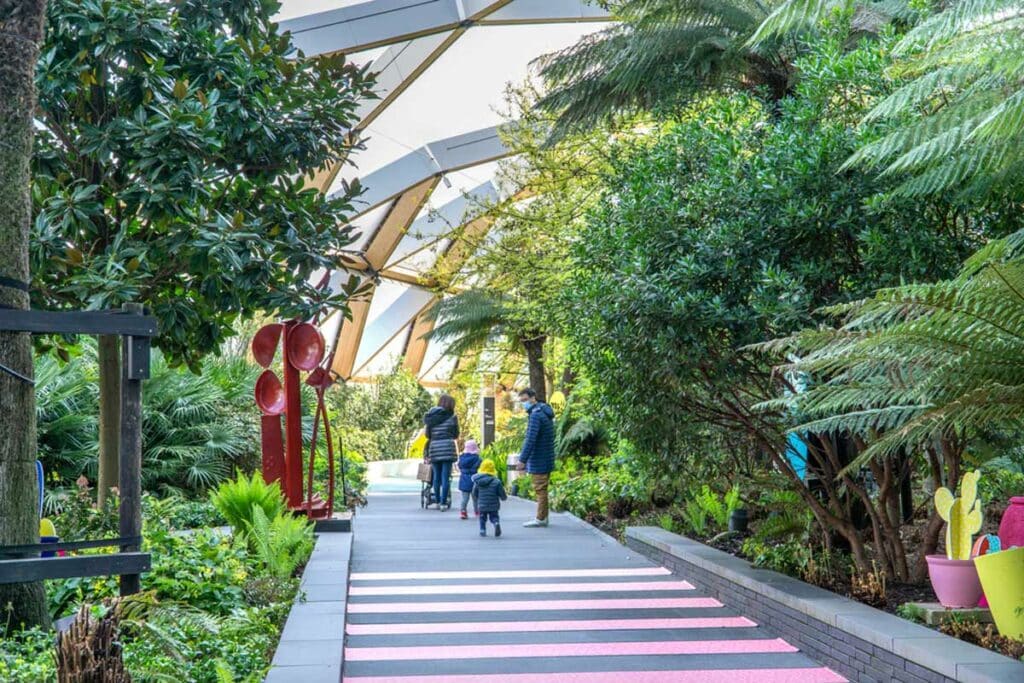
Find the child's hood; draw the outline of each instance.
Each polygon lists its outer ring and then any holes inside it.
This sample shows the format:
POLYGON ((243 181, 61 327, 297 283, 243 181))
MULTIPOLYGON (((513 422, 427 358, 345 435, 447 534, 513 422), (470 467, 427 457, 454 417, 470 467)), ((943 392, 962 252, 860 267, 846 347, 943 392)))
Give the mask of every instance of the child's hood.
POLYGON ((485 487, 489 486, 493 483, 498 481, 495 477, 489 474, 484 473, 480 473, 473 476, 473 480, 477 485, 481 487, 485 487))

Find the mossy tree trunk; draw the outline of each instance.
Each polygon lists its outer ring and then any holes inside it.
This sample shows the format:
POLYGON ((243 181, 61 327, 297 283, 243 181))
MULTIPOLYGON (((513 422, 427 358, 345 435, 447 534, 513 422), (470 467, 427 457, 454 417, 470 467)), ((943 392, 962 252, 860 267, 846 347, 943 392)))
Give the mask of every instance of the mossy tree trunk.
MULTIPOLYGON (((0 0, 0 276, 23 284, 29 280, 28 244, 31 221, 30 177, 35 101, 34 77, 44 23, 46 0, 0 0)), ((0 545, 38 543, 37 495, 35 466, 36 418, 33 385, 0 371, 0 545)), ((0 585, 0 629, 49 624, 42 582, 0 585)), ((0 363, 26 377, 33 376, 33 357, 30 334, 0 332, 0 363)), ((29 309, 29 293, 6 279, 0 289, 0 306, 18 309, 29 309)))

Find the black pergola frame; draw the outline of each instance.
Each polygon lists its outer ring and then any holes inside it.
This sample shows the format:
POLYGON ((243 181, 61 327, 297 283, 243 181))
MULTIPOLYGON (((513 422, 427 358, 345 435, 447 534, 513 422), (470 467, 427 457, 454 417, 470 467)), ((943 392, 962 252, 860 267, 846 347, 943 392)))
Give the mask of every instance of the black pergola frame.
POLYGON ((157 321, 138 304, 128 304, 118 311, 82 311, 58 312, 0 309, 0 331, 71 335, 103 335, 120 336, 122 341, 121 416, 119 450, 119 538, 51 544, 35 544, 0 547, 0 583, 17 583, 59 578, 119 575, 121 596, 139 592, 141 573, 151 568, 150 554, 140 552, 142 536, 141 491, 142 415, 142 381, 149 378, 151 339, 158 334, 157 321), (119 552, 111 554, 45 558, 33 556, 42 551, 72 550, 119 545, 119 552), (13 555, 15 559, 1 559, 13 555))

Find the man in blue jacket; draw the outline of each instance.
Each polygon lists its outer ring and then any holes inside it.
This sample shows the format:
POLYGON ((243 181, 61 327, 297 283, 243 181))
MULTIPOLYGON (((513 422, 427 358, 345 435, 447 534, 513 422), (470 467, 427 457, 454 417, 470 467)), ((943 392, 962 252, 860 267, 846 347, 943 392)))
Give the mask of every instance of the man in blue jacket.
POLYGON ((555 448, 554 412, 549 405, 538 401, 535 390, 528 388, 519 392, 519 399, 528 416, 528 426, 519 458, 519 470, 525 469, 531 476, 532 487, 537 499, 537 507, 536 518, 523 524, 530 528, 548 526, 548 489, 550 474, 554 468, 555 448))

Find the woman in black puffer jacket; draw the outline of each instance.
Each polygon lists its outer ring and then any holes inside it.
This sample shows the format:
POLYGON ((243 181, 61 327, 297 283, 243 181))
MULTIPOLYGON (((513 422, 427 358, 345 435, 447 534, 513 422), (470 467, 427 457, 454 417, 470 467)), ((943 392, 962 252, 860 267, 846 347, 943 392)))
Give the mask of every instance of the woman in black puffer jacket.
POLYGON ((440 510, 449 509, 448 501, 452 464, 458 456, 456 440, 459 435, 459 425, 455 412, 455 399, 444 393, 439 398, 437 406, 430 409, 423 418, 426 435, 429 441, 426 454, 432 466, 432 483, 434 496, 440 510))

